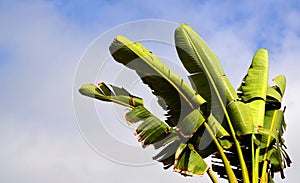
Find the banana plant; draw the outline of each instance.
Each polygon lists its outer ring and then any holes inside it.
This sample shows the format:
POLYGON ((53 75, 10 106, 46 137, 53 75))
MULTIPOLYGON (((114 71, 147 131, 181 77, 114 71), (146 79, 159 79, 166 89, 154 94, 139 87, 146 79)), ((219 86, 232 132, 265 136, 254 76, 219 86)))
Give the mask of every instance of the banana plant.
POLYGON ((235 90, 226 76, 215 53, 211 50, 203 39, 187 24, 183 24, 175 30, 175 46, 180 60, 189 74, 189 83, 172 71, 153 53, 149 51, 139 42, 133 42, 122 36, 117 36, 109 47, 110 52, 115 61, 135 71, 145 85, 149 87, 158 100, 158 104, 166 111, 166 119, 162 120, 151 113, 144 105, 143 99, 133 95, 123 88, 103 83, 97 85, 85 84, 78 90, 81 94, 98 100, 120 104, 131 109, 124 115, 128 125, 139 123, 135 133, 143 148, 151 145, 161 151, 152 158, 162 163, 165 169, 172 167, 174 171, 186 176, 194 176, 208 174, 212 182, 219 182, 216 174, 232 183, 241 182, 245 183, 254 182, 269 183, 273 182, 274 173, 279 172, 284 179, 283 170, 292 163, 286 151, 283 136, 286 126, 284 119, 285 106, 282 110, 281 104, 286 86, 286 78, 282 75, 273 79, 275 86, 268 86, 268 51, 260 48, 255 54, 249 69, 239 88, 235 90), (209 165, 204 159, 211 156, 212 161, 209 165))

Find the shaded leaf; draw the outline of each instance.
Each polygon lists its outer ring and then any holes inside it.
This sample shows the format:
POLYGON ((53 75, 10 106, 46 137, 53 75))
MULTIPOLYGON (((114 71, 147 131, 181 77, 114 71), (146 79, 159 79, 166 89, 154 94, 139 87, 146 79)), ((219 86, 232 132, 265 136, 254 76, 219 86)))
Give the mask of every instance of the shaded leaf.
POLYGON ((198 129, 203 123, 205 120, 200 111, 196 109, 186 116, 183 120, 179 122, 177 126, 177 130, 179 131, 181 135, 187 138, 191 138, 198 129))
POLYGON ((139 43, 134 43, 126 38, 121 36, 117 36, 114 41, 109 48, 112 55, 114 59, 118 62, 123 64, 127 67, 136 71, 144 83, 148 85, 152 89, 154 94, 164 101, 158 103, 162 105, 164 102, 167 106, 162 107, 167 109, 167 123, 171 126, 175 126, 179 121, 181 116, 185 116, 189 113, 194 109, 205 103, 205 100, 201 96, 196 94, 195 90, 187 83, 181 78, 173 72, 156 56, 139 43))
POLYGON ((266 110, 276 109, 280 109, 281 107, 282 97, 278 91, 273 87, 271 87, 269 86, 267 90, 266 107, 267 109, 266 110))

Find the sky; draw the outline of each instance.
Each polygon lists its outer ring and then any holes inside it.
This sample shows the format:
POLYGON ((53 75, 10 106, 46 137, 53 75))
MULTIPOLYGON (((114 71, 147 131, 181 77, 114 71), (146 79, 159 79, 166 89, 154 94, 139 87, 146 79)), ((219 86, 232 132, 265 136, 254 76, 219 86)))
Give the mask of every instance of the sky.
POLYGON ((153 152, 151 148, 143 150, 133 135, 134 128, 126 126, 123 117, 126 110, 106 103, 96 103, 79 95, 77 91, 80 84, 104 81, 118 85, 123 83, 134 93, 147 98, 146 104, 158 113, 157 104, 145 86, 141 86, 136 79, 126 83, 127 78, 137 78, 133 73, 112 61, 108 54, 108 46, 116 34, 125 35, 134 40, 140 39, 180 74, 185 74, 177 58, 172 42, 174 28, 181 23, 188 23, 203 37, 218 56, 227 76, 236 88, 247 70, 253 55, 258 48, 268 48, 270 63, 270 80, 281 73, 287 76, 287 89, 283 103, 287 106, 285 117, 287 128, 285 138, 289 153, 293 161, 292 167, 285 170, 286 179, 275 178, 279 182, 296 182, 300 162, 298 141, 300 134, 297 130, 300 126, 297 120, 298 108, 296 104, 300 99, 299 73, 300 43, 300 4, 296 1, 271 0, 235 1, 231 0, 223 1, 170 0, 155 2, 151 1, 143 2, 135 0, 86 1, 34 0, 0 0, 0 81, 1 85, 0 120, 0 182, 18 183, 53 182, 67 182, 82 183, 105 182, 109 183, 124 182, 208 182, 207 176, 192 178, 185 178, 169 170, 163 170, 162 165, 152 161, 153 152), (152 27, 157 23, 163 23, 158 27, 152 27))

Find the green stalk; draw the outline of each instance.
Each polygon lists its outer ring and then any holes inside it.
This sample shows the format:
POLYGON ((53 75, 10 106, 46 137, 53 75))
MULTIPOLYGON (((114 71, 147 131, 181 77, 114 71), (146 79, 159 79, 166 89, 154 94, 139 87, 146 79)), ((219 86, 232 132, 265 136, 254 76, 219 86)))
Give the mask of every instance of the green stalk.
MULTIPOLYGON (((270 148, 268 148, 271 142, 271 137, 270 135, 268 136, 267 145, 264 153, 263 162, 263 166, 262 170, 261 181, 259 182, 263 183, 267 182, 268 177, 267 172, 267 164, 268 166, 267 156, 269 149, 270 148)), ((275 110, 274 112, 270 130, 273 131, 274 129, 274 127, 278 111, 279 110, 275 110)))
MULTIPOLYGON (((229 126, 230 132, 233 138, 233 139, 237 152, 240 164, 242 173, 243 183, 250 183, 249 175, 248 172, 247 168, 243 155, 242 150, 240 146, 239 141, 237 140, 235 131, 232 124, 229 116, 227 112, 226 108, 222 102, 220 102, 220 104, 221 106, 229 126)), ((221 97, 219 92, 216 92, 217 97, 220 99, 221 97)), ((212 82, 213 87, 216 88, 216 86, 214 82, 212 82)), ((211 77, 210 75, 207 77, 211 77)))
MULTIPOLYGON (((247 168, 243 155, 239 142, 236 137, 236 135, 232 124, 230 118, 224 105, 221 101, 220 104, 224 112, 224 114, 228 123, 229 128, 236 148, 240 164, 242 173, 243 183, 250 183, 249 175, 248 172, 247 168)), ((221 98, 219 92, 216 92, 216 95, 219 97, 217 98, 221 98)), ((212 83, 213 86, 216 87, 215 84, 216 83, 212 83)))
POLYGON ((251 146, 252 152, 252 183, 258 183, 258 179, 259 175, 258 176, 259 168, 259 159, 260 147, 258 147, 255 149, 254 143, 255 134, 253 132, 252 136, 251 141, 252 148, 251 146), (254 148, 255 150, 254 152, 254 148))
POLYGON ((259 174, 259 159, 260 151, 260 147, 258 147, 255 152, 255 164, 256 166, 254 172, 255 170, 256 175, 255 180, 257 181, 254 181, 258 183, 259 177, 258 172, 259 174))
POLYGON ((262 171, 261 179, 260 183, 266 183, 267 181, 267 177, 266 179, 267 173, 267 168, 268 162, 264 160, 262 171))
POLYGON ((221 146, 219 142, 215 136, 209 125, 208 126, 207 122, 204 122, 204 125, 208 132, 212 138, 216 146, 224 164, 225 169, 228 177, 229 182, 232 183, 238 183, 237 179, 234 173, 226 156, 224 152, 224 150, 221 146))
POLYGON ((218 183, 218 180, 211 169, 209 167, 208 172, 208 174, 213 183, 218 183))
POLYGON ((251 156, 252 162, 252 183, 256 183, 255 180, 256 175, 255 174, 255 159, 254 144, 254 135, 252 132, 251 143, 251 152, 252 158, 251 156))
POLYGON ((235 144, 238 155, 239 160, 240 162, 242 174, 243 180, 244 183, 250 183, 249 175, 248 172, 247 168, 243 155, 239 142, 236 137, 236 136, 235 132, 228 115, 229 114, 225 113, 226 119, 227 117, 229 127, 235 144))

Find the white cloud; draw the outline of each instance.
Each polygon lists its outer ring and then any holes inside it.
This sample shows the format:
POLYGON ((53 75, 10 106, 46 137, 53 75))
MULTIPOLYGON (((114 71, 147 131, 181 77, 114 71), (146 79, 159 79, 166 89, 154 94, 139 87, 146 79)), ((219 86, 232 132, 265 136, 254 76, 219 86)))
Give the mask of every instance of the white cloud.
POLYGON ((100 174, 108 173, 113 168, 112 164, 106 161, 100 156, 99 156, 86 145, 81 138, 76 129, 61 130, 57 129, 40 127, 30 124, 32 122, 24 121, 28 124, 20 124, 19 120, 16 122, 6 120, 4 124, 1 124, 1 145, 4 151, 1 151, 1 182, 84 182, 93 182, 92 180, 99 179, 101 178, 100 174), (102 167, 98 165, 102 163, 102 167))
MULTIPOLYGON (((90 39, 90 32, 86 31, 82 32, 77 25, 61 16, 51 3, 43 2, 32 2, 28 3, 16 2, 6 6, 6 10, 1 11, 1 20, 6 26, 2 28, 0 37, 1 45, 5 45, 12 55, 5 65, 1 65, 1 82, 4 89, 1 93, 4 97, 1 103, 1 128, 1 145, 4 150, 0 152, 1 166, 1 182, 92 182, 99 181, 107 182, 132 181, 133 176, 137 181, 148 177, 149 182, 162 180, 163 172, 161 165, 141 167, 130 167, 114 163, 105 159, 90 148, 79 134, 72 110, 72 93, 73 75, 80 56, 88 44, 87 40, 90 39), (151 172, 156 172, 157 176, 153 177, 151 172)), ((169 172, 168 180, 178 180, 178 175, 169 172)), ((122 149, 115 148, 118 153, 123 153, 122 149)), ((182 177, 180 180, 185 181, 182 177)))
MULTIPOLYGON (((153 2, 146 4, 123 2, 115 2, 114 5, 107 4, 91 13, 91 22, 83 24, 65 15, 57 8, 57 4, 44 1, 17 1, 11 2, 7 1, 0 9, 0 21, 2 25, 0 32, 0 49, 5 47, 9 55, 9 60, 0 62, 1 101, 0 112, 0 143, 4 150, 0 150, 1 171, 0 182, 103 182, 148 182, 162 182, 162 180, 178 182, 200 182, 198 179, 186 179, 172 172, 163 170, 160 164, 143 167, 133 167, 115 164, 105 159, 89 148, 79 134, 72 111, 72 81, 77 62, 90 40, 110 26, 127 21, 143 18, 162 18, 182 23, 187 22, 198 31, 217 53, 225 70, 235 87, 244 75, 259 41, 266 39, 271 39, 265 42, 266 46, 270 46, 271 60, 271 77, 282 73, 288 76, 288 85, 286 97, 288 130, 286 138, 289 151, 294 161, 292 168, 287 170, 287 183, 296 181, 299 148, 295 147, 297 136, 297 104, 300 90, 297 79, 299 78, 298 62, 300 46, 299 29, 299 11, 293 10, 287 14, 279 13, 280 22, 272 27, 264 17, 267 11, 268 3, 256 4, 256 2, 233 6, 231 2, 211 2, 199 3, 182 1, 162 2, 153 10, 153 2), (265 7, 264 11, 255 11, 256 7, 265 7), (261 36, 261 27, 265 32, 261 36)), ((75 13, 85 13, 78 8, 75 13)), ((288 8, 282 7, 285 13, 288 8)), ((121 154, 123 149, 117 149, 121 154)), ((208 181, 206 176, 203 181, 208 181)))

